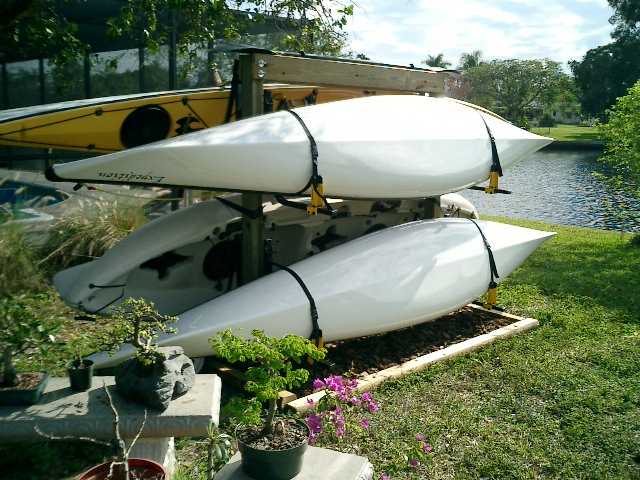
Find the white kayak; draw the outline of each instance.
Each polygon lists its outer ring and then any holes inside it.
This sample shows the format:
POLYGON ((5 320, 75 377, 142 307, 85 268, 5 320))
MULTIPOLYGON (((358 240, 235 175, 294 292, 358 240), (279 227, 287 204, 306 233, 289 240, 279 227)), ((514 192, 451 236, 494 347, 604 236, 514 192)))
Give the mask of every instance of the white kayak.
POLYGON ((409 95, 383 95, 346 100, 254 117, 116 153, 52 166, 46 171, 49 180, 108 183, 177 186, 227 191, 262 192, 292 195, 304 192, 319 178, 323 180, 324 195, 336 198, 360 198, 393 199, 430 197, 461 190, 487 180, 497 160, 504 171, 552 141, 521 129, 482 109, 448 99, 409 95), (315 171, 312 150, 318 150, 315 171), (491 137, 495 140, 495 156, 493 152, 491 137))
MULTIPOLYGON (((492 252, 500 282, 518 267, 544 242, 555 234, 488 221, 446 218, 413 222, 378 231, 297 262, 290 267, 300 278, 310 293, 317 308, 318 322, 325 342, 388 332, 438 318, 462 307, 486 292, 492 279, 487 243, 492 252)), ((241 335, 250 335, 251 329, 260 329, 272 336, 291 334, 309 337, 313 330, 310 312, 310 301, 299 282, 287 271, 279 270, 182 313, 177 323, 178 335, 160 336, 160 345, 181 345, 187 355, 196 358, 213 354, 208 339, 224 329, 242 329, 241 335)), ((113 357, 105 353, 94 354, 90 358, 101 368, 115 365, 131 355, 131 349, 124 349, 113 357)))
MULTIPOLYGON (((91 313, 108 314, 110 307, 118 306, 129 297, 144 298, 155 303, 157 309, 163 314, 176 315, 230 291, 237 286, 241 269, 240 229, 241 213, 226 204, 241 205, 241 194, 232 194, 222 197, 227 204, 213 199, 170 213, 151 222, 123 239, 98 259, 59 272, 53 277, 54 284, 64 301, 71 306, 91 313)), ((263 203, 264 237, 270 240, 273 251, 273 262, 283 265, 288 265, 374 231, 424 218, 424 200, 380 201, 331 200, 332 207, 345 217, 333 218, 326 216, 309 216, 306 211, 282 206, 273 198, 263 203)), ((470 202, 458 194, 449 194, 441 197, 440 202, 443 214, 455 217, 478 218, 477 212, 470 202)))

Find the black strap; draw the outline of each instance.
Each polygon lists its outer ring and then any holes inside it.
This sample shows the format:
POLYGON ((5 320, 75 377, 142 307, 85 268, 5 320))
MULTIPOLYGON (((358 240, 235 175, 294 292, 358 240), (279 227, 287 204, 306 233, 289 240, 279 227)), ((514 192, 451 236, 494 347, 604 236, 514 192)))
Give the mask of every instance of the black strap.
POLYGON ((298 114, 292 110, 288 110, 289 113, 295 117, 302 127, 309 140, 312 163, 312 174, 309 181, 299 192, 295 193, 296 195, 301 194, 307 190, 307 189, 315 184, 316 186, 321 180, 321 179, 318 173, 318 151, 317 144, 313 136, 307 126, 298 114))
MULTIPOLYGON (((307 204, 301 203, 294 201, 288 199, 281 195, 274 195, 275 200, 282 205, 288 207, 306 211, 307 209, 307 204)), ((336 210, 322 209, 318 209, 318 213, 328 216, 332 218, 345 218, 351 215, 347 212, 340 212, 336 210)))
POLYGON ((318 314, 314 298, 306 285, 300 276, 293 270, 285 266, 273 262, 274 266, 289 273, 298 283, 307 297, 310 305, 310 310, 312 325, 312 330, 311 339, 316 340, 321 339, 323 335, 318 322, 318 314))
POLYGON ((499 176, 503 176, 503 174, 499 158, 499 156, 496 144, 495 139, 483 115, 479 113, 486 128, 490 141, 492 153, 492 161, 491 172, 497 172, 499 176))
POLYGON ((479 225, 472 219, 470 220, 477 228, 480 233, 482 239, 484 243, 488 253, 490 266, 491 276, 491 288, 494 288, 496 283, 494 278, 500 278, 498 273, 497 268, 491 247, 488 241, 479 225))
POLYGON ((302 127, 309 140, 312 163, 312 173, 310 178, 306 185, 299 191, 292 195, 300 195, 302 194, 311 187, 315 193, 321 198, 326 208, 332 217, 334 215, 328 201, 324 195, 322 195, 318 189, 318 185, 322 183, 322 178, 318 172, 318 149, 317 144, 313 136, 307 126, 299 115, 294 110, 289 110, 287 111, 296 118, 302 127))
MULTIPOLYGON (((484 187, 482 187, 474 185, 467 188, 471 190, 485 191, 487 189, 484 187)), ((512 194, 512 192, 508 190, 500 189, 495 189, 495 193, 500 194, 512 194)))
MULTIPOLYGON (((223 124, 229 123, 233 114, 234 105, 239 104, 237 96, 239 92, 239 60, 235 60, 233 67, 233 71, 231 83, 231 87, 230 94, 224 121, 223 120, 223 124)), ((236 117, 237 115, 237 109, 236 107, 236 117)))
POLYGON ((253 220, 257 219, 261 217, 263 213, 261 209, 256 210, 252 211, 244 207, 219 196, 215 197, 214 198, 226 206, 235 210, 239 212, 249 218, 253 220))

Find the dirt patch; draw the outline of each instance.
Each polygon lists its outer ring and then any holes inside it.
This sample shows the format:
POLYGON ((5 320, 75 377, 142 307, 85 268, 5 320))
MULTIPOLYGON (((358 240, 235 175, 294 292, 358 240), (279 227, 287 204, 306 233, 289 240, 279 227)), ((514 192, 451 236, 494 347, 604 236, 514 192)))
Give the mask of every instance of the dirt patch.
MULTIPOLYGON (((491 312, 467 306, 456 312, 447 315, 435 321, 383 334, 329 343, 325 344, 327 355, 325 362, 310 369, 312 379, 325 377, 331 374, 338 375, 348 373, 360 378, 445 348, 449 346, 490 332, 515 322, 514 318, 502 316, 497 312, 491 312)), ((311 391, 306 388, 294 393, 307 395, 311 391)))

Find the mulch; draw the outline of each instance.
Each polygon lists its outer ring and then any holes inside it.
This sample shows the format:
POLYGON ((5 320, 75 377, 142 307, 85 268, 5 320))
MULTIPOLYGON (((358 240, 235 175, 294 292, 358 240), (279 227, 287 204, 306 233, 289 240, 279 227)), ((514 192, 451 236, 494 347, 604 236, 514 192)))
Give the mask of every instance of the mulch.
POLYGON ((442 349, 452 345, 514 323, 514 319, 502 316, 497 312, 488 311, 466 306, 460 310, 433 321, 407 328, 378 335, 328 343, 324 345, 328 352, 324 363, 334 364, 329 368, 324 368, 324 373, 331 374, 349 373, 358 376, 366 376, 442 349))

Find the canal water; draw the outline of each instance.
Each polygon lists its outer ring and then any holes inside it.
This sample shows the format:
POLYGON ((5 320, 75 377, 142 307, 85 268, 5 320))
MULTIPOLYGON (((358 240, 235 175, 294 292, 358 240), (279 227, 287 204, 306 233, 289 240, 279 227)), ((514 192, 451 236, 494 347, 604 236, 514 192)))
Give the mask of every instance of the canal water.
POLYGON ((607 206, 606 201, 610 202, 613 212, 622 208, 640 210, 640 202, 620 193, 613 193, 604 182, 594 177, 593 172, 603 172, 603 167, 597 161, 600 151, 545 150, 534 154, 516 166, 504 172, 504 176, 500 178, 500 188, 512 191, 509 195, 503 194, 489 195, 479 191, 469 190, 459 192, 475 205, 481 217, 484 215, 540 221, 564 225, 609 230, 620 230, 640 232, 640 222, 636 222, 633 226, 623 226, 607 206))

